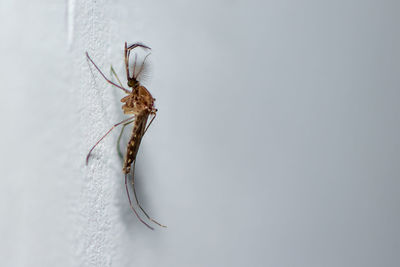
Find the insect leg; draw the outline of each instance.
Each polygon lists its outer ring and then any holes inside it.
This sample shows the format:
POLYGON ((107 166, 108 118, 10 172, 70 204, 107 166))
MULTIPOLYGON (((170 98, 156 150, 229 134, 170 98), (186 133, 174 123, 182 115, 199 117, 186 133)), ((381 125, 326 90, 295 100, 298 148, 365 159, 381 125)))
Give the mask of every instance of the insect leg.
POLYGON ((127 46, 127 42, 125 42, 124 57, 125 62, 125 66, 127 78, 128 80, 130 79, 129 70, 129 61, 130 49, 128 52, 127 46))
POLYGON ((117 151, 121 159, 123 158, 123 155, 120 148, 120 143, 123 132, 126 126, 134 121, 133 119, 132 121, 128 122, 123 125, 119 136, 117 142, 117 151))
POLYGON ((135 52, 135 57, 133 69, 133 74, 131 75, 135 78, 136 78, 135 74, 136 70, 137 54, 135 52))
POLYGON ((135 198, 136 202, 138 206, 149 220, 162 227, 164 227, 166 228, 167 226, 161 224, 155 220, 150 217, 147 213, 142 207, 138 200, 135 188, 134 177, 135 165, 135 161, 133 162, 132 179, 132 185, 135 198))
POLYGON ((114 75, 118 81, 120 86, 123 87, 121 82, 116 73, 112 65, 111 66, 110 71, 112 75, 114 75))
POLYGON ((125 185, 126 191, 128 198, 130 206, 132 210, 140 221, 146 226, 150 229, 153 230, 155 229, 153 228, 141 219, 141 218, 136 211, 132 204, 128 188, 127 182, 127 178, 128 174, 125 174, 125 185))
MULTIPOLYGON (((151 49, 151 48, 143 44, 139 43, 135 43, 129 46, 128 48, 127 43, 126 41, 125 43, 124 55, 125 61, 125 66, 126 70, 127 78, 130 79, 129 70, 129 61, 130 51, 137 47, 141 47, 145 49, 151 49)), ((133 76, 131 77, 135 77, 135 71, 134 69, 133 76)), ((135 66, 136 64, 136 58, 135 60, 135 66)))
POLYGON ((127 93, 128 94, 132 93, 131 92, 123 87, 116 84, 107 78, 99 68, 90 57, 88 54, 88 52, 86 52, 86 55, 88 59, 95 67, 107 82, 121 89, 127 93))
POLYGON ((128 47, 127 48, 128 51, 132 50, 137 47, 141 47, 147 49, 151 49, 151 48, 141 43, 135 43, 133 44, 128 47))
POLYGON ((149 123, 145 129, 144 133, 142 134, 144 135, 151 124, 155 118, 156 117, 156 113, 154 113, 154 115, 152 119, 151 119, 149 123))
POLYGON ((116 127, 121 124, 126 122, 134 118, 134 116, 131 117, 120 122, 116 124, 108 131, 107 132, 105 135, 100 138, 90 150, 86 158, 86 166, 88 163, 88 161, 91 154, 93 150, 99 143, 101 141, 116 127))

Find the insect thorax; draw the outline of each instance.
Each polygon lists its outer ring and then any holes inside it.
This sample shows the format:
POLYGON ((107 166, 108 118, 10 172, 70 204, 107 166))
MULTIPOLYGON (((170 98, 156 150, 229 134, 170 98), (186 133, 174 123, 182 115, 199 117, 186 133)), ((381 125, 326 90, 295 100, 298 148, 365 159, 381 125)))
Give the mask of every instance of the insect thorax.
POLYGON ((154 100, 149 91, 143 86, 137 86, 136 88, 132 88, 132 93, 125 97, 121 99, 121 103, 125 103, 122 107, 123 110, 125 114, 134 114, 136 115, 140 113, 145 110, 152 112, 153 110, 154 104, 154 100))

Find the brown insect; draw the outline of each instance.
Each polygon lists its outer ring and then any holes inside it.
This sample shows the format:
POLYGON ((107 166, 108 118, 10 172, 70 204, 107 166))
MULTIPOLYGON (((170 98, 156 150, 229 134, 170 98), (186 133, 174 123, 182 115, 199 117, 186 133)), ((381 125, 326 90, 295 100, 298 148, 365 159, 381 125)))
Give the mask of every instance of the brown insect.
POLYGON ((119 83, 119 85, 113 82, 105 76, 86 52, 87 59, 91 62, 107 82, 117 87, 129 95, 122 98, 120 102, 124 103, 122 107, 124 114, 128 114, 132 116, 114 125, 105 135, 100 138, 90 150, 86 158, 86 166, 93 150, 114 128, 122 124, 123 124, 117 143, 118 154, 122 157, 119 145, 124 128, 129 124, 134 122, 132 134, 128 143, 123 166, 123 172, 125 176, 125 186, 130 206, 132 210, 140 221, 149 228, 153 230, 154 229, 141 218, 133 206, 129 193, 127 182, 129 173, 132 172, 132 185, 136 203, 148 219, 162 227, 167 227, 152 219, 142 207, 138 200, 136 193, 134 179, 134 171, 136 158, 142 138, 153 121, 155 119, 157 110, 154 106, 154 99, 151 94, 138 80, 139 75, 143 69, 144 63, 148 55, 144 59, 138 72, 136 74, 136 64, 137 56, 135 53, 135 59, 132 76, 130 75, 129 66, 129 62, 130 52, 134 49, 138 47, 148 50, 151 48, 141 43, 136 43, 129 46, 125 43, 124 55, 127 80, 127 85, 132 88, 129 90, 124 88, 113 68, 111 66, 111 71, 117 79, 119 83), (152 115, 152 119, 148 122, 150 115, 152 115))

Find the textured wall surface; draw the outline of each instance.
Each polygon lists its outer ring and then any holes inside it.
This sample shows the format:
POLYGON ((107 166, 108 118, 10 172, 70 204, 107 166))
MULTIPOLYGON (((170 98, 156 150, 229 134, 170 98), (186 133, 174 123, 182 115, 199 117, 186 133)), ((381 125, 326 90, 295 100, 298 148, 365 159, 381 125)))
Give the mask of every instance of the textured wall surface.
POLYGON ((400 104, 400 62, 399 1, 311 1, 229 1, 150 1, 106 0, 24 1, 2 0, 0 4, 0 74, 1 80, 0 119, 1 123, 0 254, 1 266, 261 266, 328 266, 355 267, 400 265, 400 104), (97 147, 88 166, 83 162, 90 146, 115 123, 124 119, 119 102, 124 93, 105 82, 94 69, 92 74, 84 54, 86 50, 108 76, 111 63, 124 81, 123 46, 125 42, 142 41, 153 48, 148 78, 143 82, 157 100, 158 116, 143 140, 139 153, 136 172, 138 195, 151 215, 168 225, 167 229, 148 230, 131 214, 124 190, 121 163, 115 148, 118 129, 97 147))

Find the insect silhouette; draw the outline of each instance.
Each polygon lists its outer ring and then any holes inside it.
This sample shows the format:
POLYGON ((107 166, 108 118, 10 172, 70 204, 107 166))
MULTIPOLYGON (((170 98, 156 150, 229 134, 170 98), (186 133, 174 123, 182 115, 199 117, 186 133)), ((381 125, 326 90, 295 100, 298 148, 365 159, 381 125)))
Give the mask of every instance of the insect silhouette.
POLYGON ((111 67, 111 73, 115 76, 119 83, 119 85, 113 82, 105 76, 98 66, 97 66, 86 51, 86 57, 94 66, 106 81, 116 87, 124 91, 127 95, 120 100, 123 104, 122 109, 124 113, 132 116, 116 124, 100 138, 90 150, 86 158, 86 165, 87 165, 91 154, 95 147, 116 127, 123 124, 118 140, 117 145, 118 154, 122 157, 119 144, 125 127, 130 124, 134 123, 131 137, 128 143, 123 165, 123 172, 125 176, 125 187, 131 209, 140 221, 149 228, 153 230, 153 228, 143 220, 133 206, 128 189, 128 174, 132 172, 132 185, 135 199, 137 205, 149 220, 162 227, 166 227, 150 217, 140 204, 137 196, 135 188, 134 173, 136 158, 142 138, 155 118, 157 110, 154 106, 155 100, 147 89, 139 83, 138 78, 143 69, 145 61, 149 54, 145 57, 138 72, 136 74, 136 66, 137 56, 135 53, 135 58, 132 75, 130 75, 129 64, 129 59, 131 51, 136 48, 140 47, 146 50, 150 50, 150 47, 140 43, 135 43, 129 46, 125 41, 124 54, 125 66, 128 86, 131 90, 124 88, 112 66, 111 67), (149 123, 148 122, 150 115, 152 117, 149 123))

